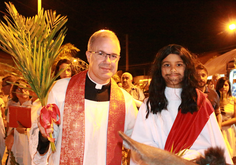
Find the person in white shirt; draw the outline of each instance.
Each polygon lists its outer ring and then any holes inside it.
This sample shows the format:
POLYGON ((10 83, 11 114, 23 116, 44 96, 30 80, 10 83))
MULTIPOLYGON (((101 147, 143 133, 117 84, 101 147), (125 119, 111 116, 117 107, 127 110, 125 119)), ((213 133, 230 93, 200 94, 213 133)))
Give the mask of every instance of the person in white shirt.
MULTIPOLYGON (((152 69, 152 78, 149 89, 149 98, 141 105, 131 138, 139 142, 171 152, 176 154, 186 149, 182 157, 192 161, 194 159, 200 155, 204 155, 205 150, 210 147, 218 147, 223 148, 225 152, 224 155, 228 164, 233 164, 220 130, 215 116, 214 109, 204 93, 197 89, 197 82, 196 73, 193 55, 185 48, 179 45, 171 44, 159 50, 155 58, 152 69)), ((135 160, 131 162, 132 165, 140 160, 135 160)))
POLYGON ((126 72, 122 74, 121 78, 122 88, 126 90, 134 99, 137 107, 139 108, 141 105, 145 97, 142 90, 138 87, 134 85, 133 86, 132 80, 133 82, 133 77, 130 73, 126 72))
MULTIPOLYGON (((49 146, 49 142, 46 136, 45 130, 41 127, 40 122, 38 123, 40 131, 39 136, 37 150, 33 156, 34 164, 43 164, 47 163, 51 165, 68 164, 82 164, 86 165, 91 164, 101 165, 108 164, 113 165, 121 164, 122 154, 121 150, 122 146, 122 139, 118 136, 118 131, 123 131, 129 136, 131 135, 137 114, 137 109, 131 96, 124 90, 118 87, 115 81, 111 77, 117 72, 118 62, 120 58, 120 46, 119 41, 115 33, 109 30, 99 30, 90 37, 88 44, 88 49, 86 52, 87 59, 89 63, 89 69, 79 73, 71 78, 62 79, 57 81, 49 94, 48 103, 53 103, 57 105, 60 111, 61 117, 61 123, 58 125, 54 125, 53 129, 46 129, 48 133, 53 132, 56 142, 56 152, 52 153, 49 146)), ((36 133, 36 138, 38 138, 36 133)))
MULTIPOLYGON (((9 127, 9 132, 7 137, 6 138, 5 142, 7 149, 13 152, 16 162, 20 164, 21 165, 29 164, 31 163, 31 159, 29 149, 28 133, 29 129, 22 126, 21 126, 19 122, 19 126, 17 128, 13 128, 9 127)), ((13 85, 11 92, 12 97, 10 105, 12 106, 16 106, 23 107, 31 108, 32 103, 29 97, 29 90, 24 88, 27 88, 27 84, 28 85, 26 81, 22 79, 18 79, 20 80, 17 80, 15 85, 13 85)), ((12 158, 10 153, 10 155, 7 164, 10 164, 12 158)), ((8 119, 9 117, 9 110, 8 112, 8 119)))

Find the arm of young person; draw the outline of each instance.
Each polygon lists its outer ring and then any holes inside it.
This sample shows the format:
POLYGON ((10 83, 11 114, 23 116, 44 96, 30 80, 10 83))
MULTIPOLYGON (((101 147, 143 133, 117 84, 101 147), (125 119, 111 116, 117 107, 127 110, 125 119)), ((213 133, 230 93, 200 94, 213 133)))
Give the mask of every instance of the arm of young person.
POLYGON ((149 121, 154 121, 152 117, 152 116, 149 115, 150 120, 149 118, 147 121, 146 116, 146 101, 144 101, 144 102, 141 106, 138 113, 134 127, 133 132, 131 137, 132 139, 144 144, 149 145, 155 147, 162 148, 156 144, 153 138, 152 126, 153 127, 155 127, 154 130, 156 127, 154 122, 151 126, 150 124, 151 122, 149 121))

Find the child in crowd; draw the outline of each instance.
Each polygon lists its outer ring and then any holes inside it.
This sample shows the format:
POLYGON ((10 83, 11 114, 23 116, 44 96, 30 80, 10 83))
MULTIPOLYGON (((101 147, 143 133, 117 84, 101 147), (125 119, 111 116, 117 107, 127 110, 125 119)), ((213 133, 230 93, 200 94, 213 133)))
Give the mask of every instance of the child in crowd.
POLYGON ((212 80, 207 80, 207 84, 209 89, 214 90, 215 90, 214 84, 212 80))
MULTIPOLYGON (((14 155, 16 162, 20 164, 20 165, 25 164, 23 165, 31 164, 31 159, 29 151, 29 146, 28 133, 30 129, 22 127, 19 122, 19 126, 16 128, 9 128, 9 132, 7 137, 6 138, 5 142, 7 149, 12 151, 14 155)), ((26 81, 22 79, 20 79, 15 82, 17 83, 13 85, 11 91, 11 97, 10 104, 11 106, 15 106, 31 108, 32 104, 32 103, 29 96, 29 90, 27 89, 28 85, 26 81)), ((10 156, 8 160, 7 164, 10 164, 12 157, 10 156)), ((8 113, 9 115, 9 110, 8 113)))
POLYGON ((54 75, 55 77, 59 71, 63 69, 66 69, 57 77, 57 81, 59 79, 65 78, 69 78, 73 76, 75 74, 73 68, 72 69, 72 64, 70 60, 66 59, 60 59, 57 64, 56 67, 54 75))
MULTIPOLYGON (((197 86, 196 72, 194 63, 194 59, 191 53, 183 47, 175 44, 171 44, 161 49, 157 54, 152 67, 152 78, 149 89, 149 98, 144 101, 140 108, 132 135, 132 139, 142 143, 172 152, 177 153, 186 149, 183 157, 190 160, 194 159, 201 154, 204 155, 204 151, 208 148, 217 146, 223 148, 225 151, 225 155, 227 163, 232 164, 231 158, 227 149, 222 135, 220 130, 211 104, 204 94, 196 88, 197 86)), ((133 160, 130 164, 135 164, 140 160, 133 160)))

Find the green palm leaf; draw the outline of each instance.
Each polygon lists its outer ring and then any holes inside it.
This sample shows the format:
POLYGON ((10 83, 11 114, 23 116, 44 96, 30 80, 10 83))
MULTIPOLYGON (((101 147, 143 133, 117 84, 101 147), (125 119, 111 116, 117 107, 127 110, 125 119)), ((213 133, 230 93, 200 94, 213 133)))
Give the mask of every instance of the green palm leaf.
POLYGON ((25 18, 24 16, 20 15, 13 4, 9 2, 10 3, 5 3, 7 7, 7 11, 11 17, 5 16, 3 17, 5 21, 0 20, 0 48, 4 51, 12 55, 17 68, 22 74, 25 79, 29 84, 40 100, 42 105, 46 105, 49 90, 56 78, 51 74, 54 61, 62 50, 60 48, 64 40, 67 30, 64 26, 67 21, 67 17, 65 16, 56 15, 55 11, 48 10, 44 11, 43 8, 39 13, 39 14, 32 17, 25 18))

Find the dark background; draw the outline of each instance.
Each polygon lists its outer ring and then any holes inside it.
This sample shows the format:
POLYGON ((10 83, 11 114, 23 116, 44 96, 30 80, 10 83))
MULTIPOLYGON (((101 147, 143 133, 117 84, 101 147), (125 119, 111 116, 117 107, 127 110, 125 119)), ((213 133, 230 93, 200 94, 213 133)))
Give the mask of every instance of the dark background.
MULTIPOLYGON (((236 20, 236 0, 178 0, 164 0, 148 1, 128 0, 116 1, 66 0, 42 0, 42 8, 56 10, 57 14, 67 15, 68 19, 67 26, 68 30, 65 43, 69 42, 73 44, 82 51, 78 52, 78 57, 86 61, 85 54, 87 42, 92 33, 103 28, 109 29, 115 32, 120 40, 122 51, 119 66, 125 66, 125 54, 126 50, 125 43, 125 38, 128 34, 129 42, 129 64, 134 65, 152 62, 157 51, 161 48, 169 44, 174 43, 187 47, 190 51, 199 55, 200 58, 204 52, 223 51, 228 50, 236 45, 236 35, 225 31, 226 24, 231 20, 236 20)), ((37 0, 12 0, 11 2, 15 5, 20 14, 28 17, 37 14, 37 0)), ((6 10, 6 6, 2 0, 0 3, 1 19, 6 10)))

